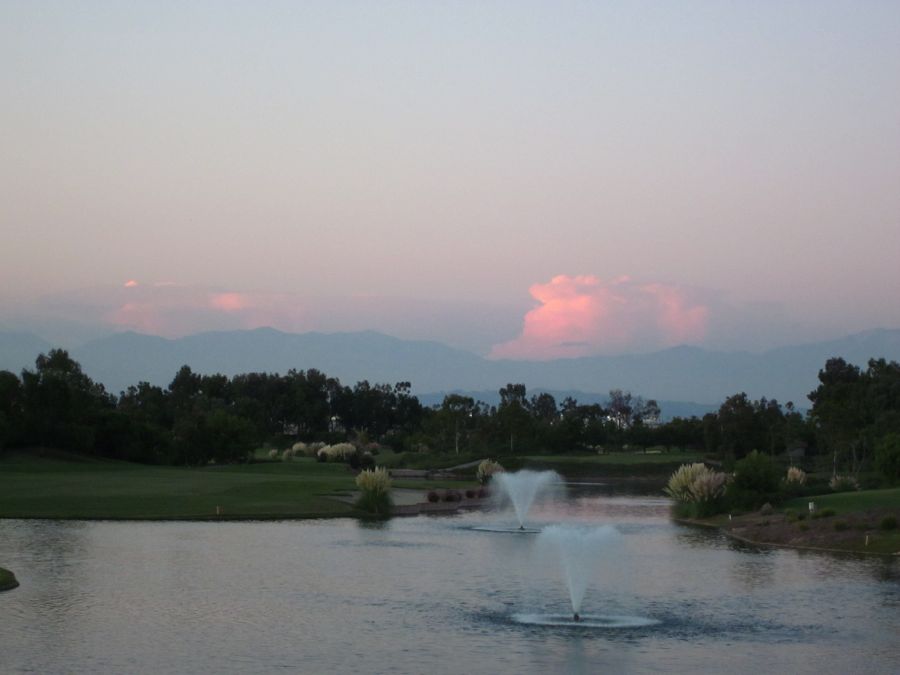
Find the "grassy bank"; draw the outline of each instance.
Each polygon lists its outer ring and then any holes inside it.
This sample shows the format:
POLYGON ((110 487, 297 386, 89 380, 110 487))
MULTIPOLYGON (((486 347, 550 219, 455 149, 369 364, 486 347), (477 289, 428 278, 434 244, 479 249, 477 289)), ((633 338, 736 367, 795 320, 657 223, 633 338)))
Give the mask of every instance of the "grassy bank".
POLYGON ((19 584, 12 572, 4 568, 0 568, 0 591, 10 590, 17 587, 19 584))
POLYGON ((795 499, 788 501, 785 505, 786 509, 808 510, 808 504, 811 500, 819 510, 829 508, 834 510, 837 514, 883 508, 892 508, 900 509, 900 488, 890 488, 892 489, 869 490, 828 494, 795 499))
POLYGON ((73 456, 36 457, 26 453, 0 459, 0 517, 78 518, 93 519, 170 519, 215 518, 218 514, 230 518, 303 517, 346 515, 351 513, 351 506, 331 497, 355 490, 353 477, 343 465, 317 463, 311 460, 243 465, 215 466, 200 468, 157 467, 120 462, 86 459, 73 456))
POLYGON ((648 454, 642 453, 616 452, 604 454, 552 455, 534 455, 512 458, 510 469, 525 468, 537 470, 553 470, 568 478, 632 477, 631 478, 668 476, 682 464, 703 461, 703 453, 674 451, 669 453, 648 454))
MULTIPOLYGON (((525 468, 535 470, 554 470, 567 477, 600 476, 607 475, 618 476, 669 475, 682 464, 703 461, 703 453, 674 450, 666 453, 612 452, 604 454, 588 453, 557 455, 493 456, 508 470, 513 471, 525 468)), ((474 476, 477 462, 485 458, 485 454, 440 454, 383 452, 378 458, 378 462, 390 468, 403 468, 436 471, 466 464, 473 464, 467 468, 455 469, 455 473, 474 476)))
POLYGON ((751 543, 799 548, 875 554, 900 555, 900 529, 896 526, 900 518, 900 488, 829 494, 790 500, 783 507, 770 513, 756 512, 738 515, 730 519, 725 515, 694 521, 698 524, 716 526, 732 536, 751 543), (815 511, 811 514, 807 508, 810 501, 815 502, 815 511))

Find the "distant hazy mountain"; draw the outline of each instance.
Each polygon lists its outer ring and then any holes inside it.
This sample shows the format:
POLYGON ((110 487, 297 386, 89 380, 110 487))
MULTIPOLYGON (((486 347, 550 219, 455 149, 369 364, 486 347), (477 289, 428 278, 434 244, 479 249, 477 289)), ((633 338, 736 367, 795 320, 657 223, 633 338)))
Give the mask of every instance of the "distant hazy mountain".
POLYGON ((53 346, 32 333, 22 332, 0 332, 0 370, 8 370, 18 375, 23 368, 34 369, 36 357, 41 353, 46 353, 53 346))
POLYGON ((374 332, 290 334, 267 328, 253 330, 204 333, 173 340, 127 332, 94 341, 72 352, 86 372, 117 392, 141 380, 167 385, 181 366, 187 364, 196 372, 232 375, 249 372, 286 372, 290 369, 304 370, 315 368, 350 385, 364 379, 374 382, 412 381, 417 391, 444 388, 451 374, 456 373, 465 381, 477 377, 485 362, 481 357, 432 342, 402 340, 374 332))
MULTIPOLYGON (((620 388, 662 402, 665 416, 701 413, 731 394, 743 391, 753 398, 764 396, 807 407, 807 394, 817 386, 817 373, 829 357, 840 356, 863 367, 874 356, 900 361, 900 330, 874 330, 833 341, 781 348, 761 353, 711 351, 695 347, 679 347, 649 354, 569 359, 544 362, 493 361, 434 342, 402 340, 373 332, 287 334, 271 329, 208 333, 171 340, 126 332, 92 341, 70 352, 88 374, 116 393, 142 380, 166 386, 184 363, 199 373, 280 372, 316 368, 351 385, 361 380, 391 383, 410 380, 414 391, 426 400, 440 400, 444 391, 488 394, 511 382, 524 382, 530 391, 547 390, 560 399, 570 392, 582 402, 592 395, 603 401, 610 388, 620 388)), ((16 371, 33 365, 35 356, 51 346, 34 335, 0 333, 0 368, 16 371)))

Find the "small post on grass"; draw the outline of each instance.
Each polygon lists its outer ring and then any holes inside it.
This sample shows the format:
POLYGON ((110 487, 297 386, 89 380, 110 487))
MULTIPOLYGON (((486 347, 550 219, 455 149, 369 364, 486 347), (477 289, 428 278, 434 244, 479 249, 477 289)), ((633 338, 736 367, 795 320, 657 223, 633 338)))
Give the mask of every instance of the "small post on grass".
POLYGON ((815 502, 811 501, 808 503, 808 507, 810 514, 811 514, 815 512, 815 502))
POLYGON ((218 504, 216 507, 216 515, 219 516, 221 515, 221 508, 218 504))

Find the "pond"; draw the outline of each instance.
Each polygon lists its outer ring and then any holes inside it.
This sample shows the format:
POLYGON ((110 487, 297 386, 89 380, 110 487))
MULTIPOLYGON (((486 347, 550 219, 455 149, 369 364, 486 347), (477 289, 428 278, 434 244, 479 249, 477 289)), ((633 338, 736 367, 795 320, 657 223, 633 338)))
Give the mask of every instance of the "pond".
POLYGON ((604 495, 589 489, 573 489, 567 498, 535 509, 528 524, 536 529, 561 521, 586 527, 614 525, 619 534, 608 542, 589 581, 582 609, 587 614, 624 616, 647 620, 624 626, 530 625, 526 617, 572 614, 559 562, 537 545, 539 536, 481 531, 475 528, 512 523, 510 513, 487 511, 439 517, 398 518, 378 525, 348 520, 225 523, 0 521, 0 562, 16 573, 22 587, 0 595, 0 672, 79 673, 435 672, 753 672, 880 673, 900 671, 900 560, 761 549, 738 544, 714 532, 683 527, 669 522, 667 501, 651 497, 604 495))

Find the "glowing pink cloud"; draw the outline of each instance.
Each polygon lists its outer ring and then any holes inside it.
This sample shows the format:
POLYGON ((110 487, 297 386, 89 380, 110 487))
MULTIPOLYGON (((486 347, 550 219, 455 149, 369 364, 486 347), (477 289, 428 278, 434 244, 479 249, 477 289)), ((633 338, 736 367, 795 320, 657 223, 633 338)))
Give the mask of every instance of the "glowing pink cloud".
POLYGON ((252 306, 252 301, 250 297, 245 294, 230 292, 228 293, 221 293, 213 295, 210 300, 210 304, 217 309, 228 312, 233 312, 242 310, 252 306))
POLYGON ((284 294, 268 293, 218 292, 196 287, 189 287, 167 282, 143 286, 127 284, 121 297, 102 315, 105 321, 119 328, 169 337, 175 337, 192 333, 198 330, 227 330, 247 328, 271 327, 292 331, 305 328, 302 310, 294 298, 284 294))
POLYGON ((128 288, 132 288, 137 287, 140 283, 136 280, 132 279, 125 282, 124 287, 128 288))
POLYGON ((535 284, 528 290, 540 304, 526 314, 521 335, 511 341, 495 345, 490 354, 492 358, 526 359, 535 360, 639 351, 697 342, 705 338, 710 307, 691 298, 687 290, 658 282, 639 283, 626 276, 606 281, 591 275, 568 276, 560 274, 544 284, 535 284))

